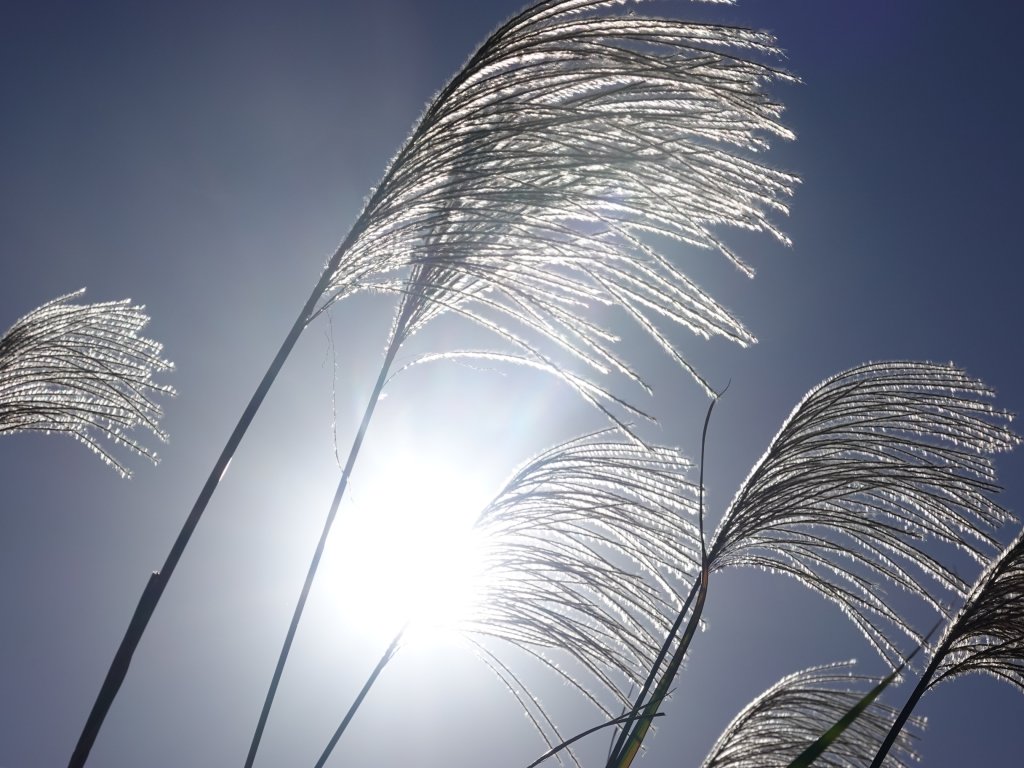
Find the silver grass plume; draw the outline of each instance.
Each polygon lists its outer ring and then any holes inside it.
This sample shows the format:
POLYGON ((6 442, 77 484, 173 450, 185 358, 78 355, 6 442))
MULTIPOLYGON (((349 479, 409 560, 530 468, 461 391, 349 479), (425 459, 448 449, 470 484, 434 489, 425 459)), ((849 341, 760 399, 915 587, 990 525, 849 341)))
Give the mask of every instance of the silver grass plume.
POLYGON ((143 307, 126 300, 85 304, 72 303, 84 293, 84 289, 51 300, 21 318, 0 338, 0 434, 30 431, 67 433, 84 444, 125 477, 131 472, 111 450, 109 442, 156 461, 156 454, 129 434, 140 426, 163 441, 168 437, 158 424, 162 413, 155 396, 173 394, 173 388, 153 382, 154 374, 174 367, 160 356, 162 345, 138 334, 149 321, 143 307))
POLYGON ((708 558, 713 569, 747 564, 787 574, 841 606, 880 654, 895 666, 900 660, 898 645, 905 635, 920 643, 921 635, 878 594, 879 582, 889 582, 917 595, 941 615, 946 615, 945 603, 962 601, 969 589, 960 576, 925 550, 927 541, 953 546, 983 564, 996 547, 991 530, 1013 517, 988 497, 998 489, 989 454, 1010 449, 1021 441, 1008 427, 1009 415, 990 406, 991 389, 953 366, 911 362, 867 363, 828 379, 810 391, 790 416, 736 496, 717 531, 708 558))
POLYGON ((618 306, 711 392, 663 329, 663 322, 678 324, 703 337, 722 335, 744 345, 755 340, 742 324, 687 277, 684 271, 643 239, 647 234, 722 253, 747 276, 753 273, 714 233, 722 225, 767 232, 786 242, 767 214, 784 211, 796 177, 764 165, 755 154, 767 148, 766 135, 793 136, 778 120, 783 108, 763 93, 767 82, 794 78, 742 54, 771 58, 780 54, 770 34, 743 29, 616 13, 620 0, 546 0, 528 8, 499 28, 432 102, 354 226, 321 308, 359 290, 390 290, 404 295, 392 335, 395 346, 440 314, 454 311, 495 333, 516 352, 505 357, 550 370, 606 414, 610 396, 550 357, 558 347, 592 373, 619 371, 642 385, 641 377, 612 350, 617 338, 596 308, 618 306))
MULTIPOLYGON (((758 696, 740 712, 726 728, 702 764, 702 768, 785 768, 811 744, 829 729, 861 700, 866 691, 855 688, 877 683, 875 679, 850 673, 853 661, 812 667, 785 677, 758 696)), ((814 763, 825 768, 862 768, 884 738, 896 713, 893 708, 876 700, 841 734, 814 763)), ((894 768, 908 768, 919 760, 912 747, 913 736, 903 731, 888 764, 894 768)), ((912 723, 918 732, 925 726, 922 719, 915 718, 912 723)))
POLYGON ((673 449, 641 446, 611 439, 602 431, 551 448, 522 465, 474 524, 483 552, 483 579, 476 607, 459 627, 519 701, 547 742, 558 732, 540 705, 486 640, 494 637, 518 647, 554 671, 610 718, 609 697, 628 706, 628 687, 642 682, 679 607, 676 580, 692 574, 699 561, 699 544, 691 517, 696 514, 696 487, 686 479, 692 464, 673 449), (573 662, 565 669, 553 660, 560 656, 573 662), (593 691, 583 675, 598 687, 593 691))

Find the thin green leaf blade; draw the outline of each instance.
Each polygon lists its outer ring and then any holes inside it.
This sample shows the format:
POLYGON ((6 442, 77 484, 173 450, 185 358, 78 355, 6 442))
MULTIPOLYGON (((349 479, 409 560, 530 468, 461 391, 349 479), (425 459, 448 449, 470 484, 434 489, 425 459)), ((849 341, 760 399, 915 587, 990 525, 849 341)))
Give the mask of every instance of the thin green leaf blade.
POLYGON ((799 755, 794 761, 790 763, 789 768, 807 768, 867 709, 898 675, 901 670, 898 669, 886 677, 863 697, 842 717, 827 731, 799 755))

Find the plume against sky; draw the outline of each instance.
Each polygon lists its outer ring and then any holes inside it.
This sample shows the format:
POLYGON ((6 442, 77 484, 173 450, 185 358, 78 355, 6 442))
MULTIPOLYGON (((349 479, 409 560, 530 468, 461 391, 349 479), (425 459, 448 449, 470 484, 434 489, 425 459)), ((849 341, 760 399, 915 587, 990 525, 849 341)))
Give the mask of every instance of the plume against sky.
MULTIPOLYGON (((142 3, 0 0, 0 331, 43 302, 87 285, 91 302, 132 297, 154 318, 146 330, 177 368, 161 378, 179 393, 165 402, 160 466, 137 460, 127 483, 71 439, 33 434, 0 436, 0 768, 44 768, 65 762, 149 572, 158 566, 224 440, 328 257, 426 104, 492 29, 521 6, 504 0, 142 3)), ((777 221, 794 245, 726 232, 726 240, 759 273, 751 282, 714 253, 678 251, 678 259, 760 339, 750 350, 678 336, 679 343, 713 387, 732 386, 715 411, 708 442, 708 506, 712 526, 793 405, 819 380, 863 361, 900 358, 955 362, 996 389, 1002 407, 1024 412, 1018 223, 1023 169, 1016 36, 1024 11, 1006 3, 750 0, 731 7, 674 2, 648 4, 656 12, 769 29, 789 55, 783 65, 804 83, 773 86, 796 142, 776 142, 766 161, 802 177, 789 218, 777 221)), ((389 326, 389 302, 357 296, 308 330, 233 464, 154 618, 93 753, 93 766, 219 766, 241 763, 290 610, 338 476, 332 434, 346 447, 372 381, 389 326)), ((338 562, 356 562, 366 584, 399 571, 400 543, 377 559, 355 558, 367 540, 345 533, 344 518, 384 514, 374 489, 418 478, 428 510, 450 509, 469 520, 525 457, 604 422, 542 377, 434 363, 403 372, 380 407, 329 554, 338 562), (435 483, 407 467, 428 455, 435 483)), ((718 575, 688 664, 642 766, 697 766, 736 712, 784 675, 857 656, 861 674, 887 671, 847 620, 789 580, 737 570, 718 575)), ((401 650, 336 751, 337 765, 525 765, 544 749, 515 703, 470 653, 439 641, 401 650)), ((372 620, 334 568, 315 587, 257 764, 312 764, 399 620, 372 620)), ((996 681, 970 677, 935 689, 916 710, 930 719, 920 750, 929 768, 1019 761, 1024 698, 996 681)), ((632 358, 649 355, 662 427, 649 435, 696 458, 706 398, 653 344, 638 340, 632 358)), ((567 686, 541 687, 567 733, 594 723, 567 686)), ((1024 459, 1000 457, 1004 506, 1024 513, 1024 459)), ((461 326, 449 322, 424 335, 420 349, 458 343, 461 326)), ((904 684, 888 701, 901 705, 911 686, 904 684)))

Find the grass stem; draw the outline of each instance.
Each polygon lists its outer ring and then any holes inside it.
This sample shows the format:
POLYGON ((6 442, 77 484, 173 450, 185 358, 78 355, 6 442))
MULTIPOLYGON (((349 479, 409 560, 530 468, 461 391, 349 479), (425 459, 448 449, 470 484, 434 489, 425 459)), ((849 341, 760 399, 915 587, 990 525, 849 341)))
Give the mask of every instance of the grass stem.
POLYGON ((376 383, 372 391, 351 448, 314 554, 312 558, 283 644, 250 746, 244 768, 252 768, 288 655, 330 532, 373 413, 378 402, 399 345, 394 341, 389 346, 376 383))
POLYGON ((686 652, 700 618, 707 590, 709 567, 704 528, 703 482, 707 433, 713 408, 722 391, 709 404, 702 430, 700 472, 698 487, 699 499, 698 509, 702 567, 700 577, 694 584, 666 638, 664 643, 636 700, 633 711, 638 713, 674 640, 677 635, 691 603, 697 593, 697 604, 674 656, 659 683, 658 690, 647 705, 641 718, 636 715, 628 716, 618 739, 609 756, 608 768, 623 768, 630 763, 650 727, 651 719, 663 700, 686 652), (626 759, 628 739, 633 753, 626 759))
POLYGON ((931 661, 902 709, 894 722, 871 764, 870 768, 881 768, 887 754, 902 730, 905 724, 921 697, 928 688, 935 671, 945 652, 945 648, 939 647, 934 654, 931 661))
POLYGON ((395 636, 370 675, 344 717, 316 764, 315 768, 323 768, 331 753, 343 734, 367 694, 381 672, 397 651, 405 631, 404 626, 395 636))
POLYGON ((69 768, 83 768, 108 712, 125 678, 135 651, 170 578, 219 483, 226 472, 237 448, 319 301, 349 244, 347 239, 338 249, 325 269, 255 391, 226 443, 169 552, 161 569, 152 573, 104 680, 69 762, 69 768))

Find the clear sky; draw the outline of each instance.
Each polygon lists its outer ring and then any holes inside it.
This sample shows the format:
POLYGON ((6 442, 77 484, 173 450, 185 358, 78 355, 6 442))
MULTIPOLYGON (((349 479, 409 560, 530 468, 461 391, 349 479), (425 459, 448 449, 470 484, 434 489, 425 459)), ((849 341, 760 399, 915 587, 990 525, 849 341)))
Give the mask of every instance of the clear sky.
MULTIPOLYGON (((65 763, 148 574, 160 564, 221 446, 325 262, 427 102, 497 24, 521 6, 513 0, 421 0, 137 3, 120 0, 0 0, 0 327, 54 296, 87 286, 91 300, 134 298, 154 317, 147 334, 164 342, 178 397, 166 403, 165 427, 172 437, 155 469, 138 460, 127 483, 69 439, 31 435, 0 437, 0 768, 47 768, 65 763)), ((743 0, 736 7, 652 4, 656 11, 772 30, 803 84, 776 89, 797 140, 774 148, 770 161, 803 177, 783 228, 795 243, 789 250, 763 237, 728 237, 759 275, 750 282, 709 254, 678 253, 701 282, 744 320, 761 342, 747 351, 692 339, 684 347, 715 386, 732 385, 715 413, 708 448, 709 511, 715 520, 798 398, 824 377, 868 359, 952 360, 997 388, 1002 407, 1023 412, 1019 223, 1024 171, 1018 50, 1024 11, 1012 2, 743 0)), ((196 534, 152 623, 89 763, 98 768, 241 765, 288 616, 337 478, 331 420, 344 447, 369 389, 388 324, 389 304, 359 299, 307 331, 196 534)), ((403 375, 382 405, 343 515, 366 522, 384 495, 425 474, 436 481, 418 499, 427 510, 474 510, 518 462, 558 440, 599 425, 594 416, 530 376, 426 366, 403 375)), ((642 764, 657 768, 697 765, 733 713, 779 677, 807 666, 856 657, 867 674, 885 670, 840 614, 781 578, 735 573, 716 582, 688 669, 642 764)), ((459 648, 426 645, 402 650, 346 736, 336 765, 524 765, 544 750, 515 704, 476 659, 459 648)), ((310 765, 390 636, 358 595, 396 570, 401 548, 376 550, 375 532, 355 524, 332 545, 336 560, 359 564, 355 576, 340 566, 316 587, 257 765, 310 765)), ((928 768, 1020 764, 1024 698, 1004 683, 971 678, 938 688, 917 709, 931 720, 920 748, 928 768)), ((663 427, 651 436, 696 455, 705 399, 649 349, 663 427)), ((1000 460, 1004 505, 1024 512, 1024 461, 1019 454, 1000 460)), ((542 689, 568 730, 595 720, 558 685, 542 689)), ((447 325, 425 344, 459 343, 447 325)))

